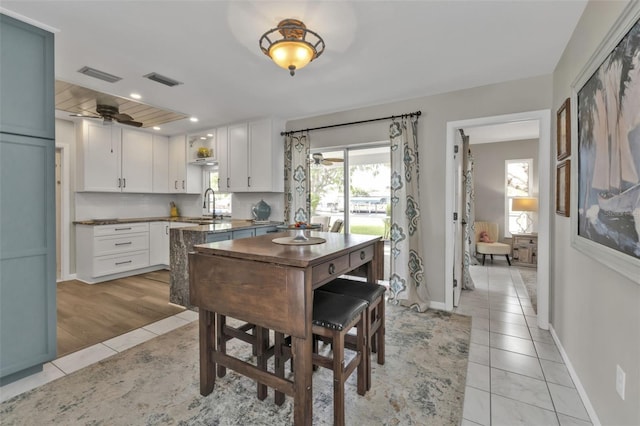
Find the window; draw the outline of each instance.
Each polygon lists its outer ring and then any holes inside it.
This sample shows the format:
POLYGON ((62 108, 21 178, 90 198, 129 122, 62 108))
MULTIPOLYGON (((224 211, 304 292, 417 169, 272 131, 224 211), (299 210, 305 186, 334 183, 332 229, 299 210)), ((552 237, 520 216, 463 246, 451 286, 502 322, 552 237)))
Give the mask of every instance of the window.
MULTIPOLYGON (((219 176, 217 168, 213 168, 211 169, 204 169, 203 173, 204 181, 204 188, 210 188, 214 190, 215 196, 215 203, 216 215, 224 215, 229 216, 232 214, 231 197, 231 193, 219 193, 219 176)), ((210 214, 213 213, 213 197, 210 196, 207 198, 206 213, 210 214)))
POLYGON ((532 179, 531 174, 533 159, 514 159, 514 160, 505 160, 505 237, 510 238, 512 233, 519 233, 520 226, 517 222, 522 212, 512 212, 512 202, 513 198, 522 197, 528 197, 532 195, 532 179))

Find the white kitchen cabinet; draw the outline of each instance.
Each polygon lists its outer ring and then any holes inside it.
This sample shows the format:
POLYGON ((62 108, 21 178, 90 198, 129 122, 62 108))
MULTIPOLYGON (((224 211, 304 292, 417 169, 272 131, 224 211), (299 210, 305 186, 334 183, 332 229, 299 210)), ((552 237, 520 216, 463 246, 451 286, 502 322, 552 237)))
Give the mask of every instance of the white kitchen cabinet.
POLYGON ((150 265, 169 265, 170 249, 170 235, 169 231, 170 227, 170 222, 164 221, 157 222, 149 222, 149 261, 150 265))
POLYGON ((128 223, 113 225, 78 225, 76 229, 76 249, 77 279, 89 283, 96 283, 129 275, 132 270, 143 270, 149 266, 149 223, 128 223))
POLYGON ((281 129, 281 122, 277 120, 264 119, 255 121, 228 126, 226 153, 220 138, 218 144, 219 156, 219 175, 221 179, 221 190, 232 192, 284 192, 284 142, 279 133, 281 129))
POLYGON ((128 129, 123 129, 115 125, 105 126, 101 123, 95 123, 85 119, 78 129, 78 162, 77 191, 152 193, 153 150, 152 135, 147 133, 128 129))
POLYGON ((121 192, 121 133, 120 128, 113 126, 104 126, 100 123, 95 123, 84 120, 78 128, 78 136, 77 163, 78 173, 77 178, 77 191, 116 192, 121 192))
POLYGON ((122 167, 121 172, 122 182, 121 186, 122 192, 145 193, 151 193, 153 189, 153 134, 122 128, 122 156, 121 163, 122 167))
POLYGON ((169 137, 158 135, 153 135, 153 169, 152 192, 157 193, 169 193, 169 137))
POLYGON ((181 193, 200 194, 202 191, 202 169, 198 166, 191 165, 187 163, 187 139, 186 135, 179 135, 169 138, 169 193, 181 193))

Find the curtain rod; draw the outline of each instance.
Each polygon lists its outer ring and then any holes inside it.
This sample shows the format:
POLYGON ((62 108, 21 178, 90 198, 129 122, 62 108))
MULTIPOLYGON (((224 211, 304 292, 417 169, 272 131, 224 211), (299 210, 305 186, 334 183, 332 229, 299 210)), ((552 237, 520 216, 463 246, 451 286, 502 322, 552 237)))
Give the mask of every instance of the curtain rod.
POLYGON ((287 135, 291 135, 295 133, 302 132, 308 132, 314 130, 318 130, 331 128, 365 123, 385 120, 398 118, 411 117, 413 116, 420 117, 422 111, 418 110, 418 111, 406 114, 402 114, 397 116, 391 116, 372 119, 343 123, 330 125, 311 128, 303 129, 281 132, 281 136, 287 135))

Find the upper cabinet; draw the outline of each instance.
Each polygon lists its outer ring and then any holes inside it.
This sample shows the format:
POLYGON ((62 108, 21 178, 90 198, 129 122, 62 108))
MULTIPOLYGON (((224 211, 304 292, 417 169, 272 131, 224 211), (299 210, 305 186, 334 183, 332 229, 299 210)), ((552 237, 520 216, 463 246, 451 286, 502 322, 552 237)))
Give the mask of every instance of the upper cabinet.
POLYGON ((0 64, 12 64, 2 68, 0 75, 0 127, 0 132, 51 139, 55 138, 54 93, 54 37, 51 33, 4 15, 0 15, 0 64))
POLYGON ((187 139, 186 135, 179 135, 169 138, 169 193, 181 193, 200 194, 202 191, 202 169, 198 166, 187 164, 187 139))
POLYGON ((77 191, 149 193, 153 191, 153 136, 148 133, 127 129, 123 129, 115 125, 105 126, 101 123, 94 123, 85 119, 78 128, 78 139, 77 163, 78 167, 77 186, 77 191))
POLYGON ((226 149, 220 149, 222 140, 218 138, 219 162, 220 189, 232 192, 284 192, 284 144, 280 132, 282 128, 280 120, 262 119, 228 126, 226 149), (227 155, 222 158, 222 152, 227 155))
POLYGON ((153 177, 152 189, 154 193, 169 193, 169 137, 158 135, 153 135, 153 169, 152 173, 153 177))

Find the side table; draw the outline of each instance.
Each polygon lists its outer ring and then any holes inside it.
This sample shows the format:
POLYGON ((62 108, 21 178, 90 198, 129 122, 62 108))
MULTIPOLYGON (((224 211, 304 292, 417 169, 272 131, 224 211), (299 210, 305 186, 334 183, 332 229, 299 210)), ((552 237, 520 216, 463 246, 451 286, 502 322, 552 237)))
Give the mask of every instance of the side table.
POLYGON ((538 234, 512 234, 512 260, 515 265, 533 267, 537 267, 537 256, 538 234))

